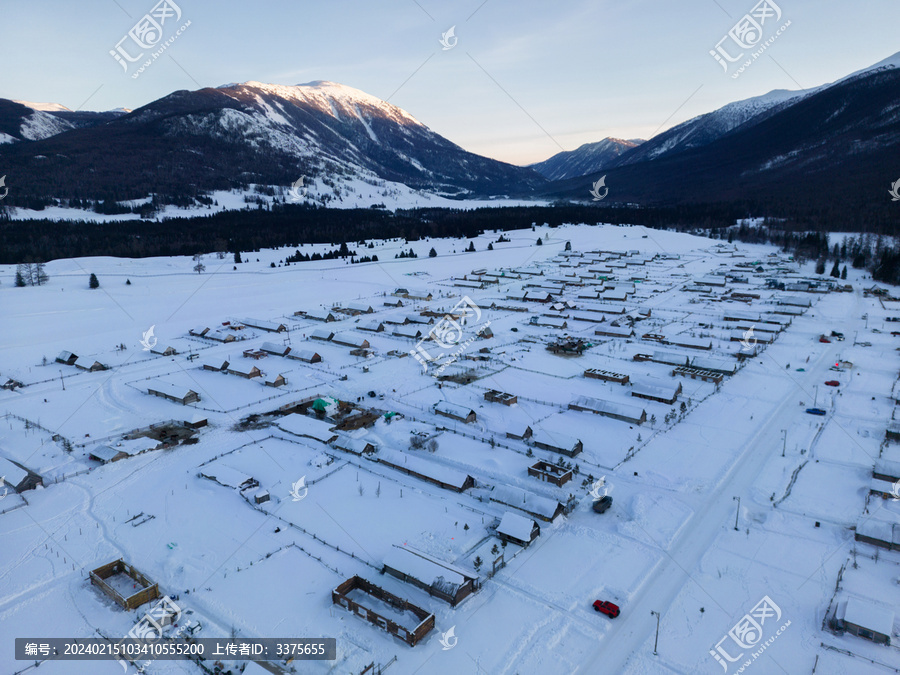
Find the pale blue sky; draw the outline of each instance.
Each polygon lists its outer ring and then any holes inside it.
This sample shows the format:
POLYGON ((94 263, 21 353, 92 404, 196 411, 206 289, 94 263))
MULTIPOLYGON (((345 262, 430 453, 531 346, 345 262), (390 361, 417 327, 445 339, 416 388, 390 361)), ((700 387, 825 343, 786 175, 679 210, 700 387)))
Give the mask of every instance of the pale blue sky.
POLYGON ((253 80, 292 85, 318 79, 336 81, 391 100, 437 132, 470 151, 515 163, 529 163, 604 137, 642 138, 729 102, 783 88, 813 87, 834 80, 899 52, 900 3, 895 0, 866 0, 862 3, 809 0, 775 0, 792 24, 751 68, 733 81, 708 54, 741 16, 750 11, 756 0, 629 0, 625 2, 574 0, 558 3, 529 0, 468 0, 450 3, 433 0, 385 0, 378 2, 260 0, 256 2, 176 0, 191 25, 136 81, 124 73, 109 52, 156 0, 37 0, 0 3, 0 98, 49 101, 90 110, 139 107, 172 91, 253 80), (445 52, 438 40, 454 24, 459 43, 445 52))

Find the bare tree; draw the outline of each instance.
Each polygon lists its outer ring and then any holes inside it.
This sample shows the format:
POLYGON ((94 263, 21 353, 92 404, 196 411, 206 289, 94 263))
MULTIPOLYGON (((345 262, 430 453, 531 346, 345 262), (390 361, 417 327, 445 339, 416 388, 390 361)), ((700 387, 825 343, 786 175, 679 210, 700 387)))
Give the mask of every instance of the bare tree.
POLYGON ((432 438, 428 441, 427 446, 428 450, 432 453, 436 452, 439 446, 438 442, 437 440, 432 438))

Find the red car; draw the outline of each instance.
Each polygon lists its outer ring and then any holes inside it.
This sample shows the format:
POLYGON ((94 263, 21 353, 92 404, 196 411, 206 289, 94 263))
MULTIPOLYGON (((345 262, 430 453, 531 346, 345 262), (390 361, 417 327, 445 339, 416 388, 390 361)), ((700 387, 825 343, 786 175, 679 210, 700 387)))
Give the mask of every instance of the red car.
POLYGON ((825 385, 833 387, 837 387, 841 385, 840 384, 839 381, 833 380, 828 380, 830 381, 825 381, 825 385))
POLYGON ((620 609, 616 604, 606 601, 596 600, 593 604, 593 608, 597 611, 602 613, 612 618, 618 617, 620 613, 620 609))
POLYGON ((824 343, 829 343, 832 341, 827 338, 823 336, 819 338, 819 342, 824 343))

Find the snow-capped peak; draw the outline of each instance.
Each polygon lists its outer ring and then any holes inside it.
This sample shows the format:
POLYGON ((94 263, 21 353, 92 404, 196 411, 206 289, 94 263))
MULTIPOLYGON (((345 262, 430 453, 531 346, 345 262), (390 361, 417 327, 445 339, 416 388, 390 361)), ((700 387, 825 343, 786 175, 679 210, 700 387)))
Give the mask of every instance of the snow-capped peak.
POLYGON ((21 100, 14 100, 15 103, 18 103, 34 110, 49 112, 71 111, 70 109, 60 104, 52 102, 32 102, 21 100))
POLYGON ((362 118, 361 106, 376 109, 383 116, 405 125, 425 126, 407 112, 377 97, 355 88, 325 80, 318 80, 296 85, 284 85, 250 81, 224 87, 233 90, 252 89, 258 92, 289 100, 302 101, 329 112, 338 119, 343 114, 362 118))

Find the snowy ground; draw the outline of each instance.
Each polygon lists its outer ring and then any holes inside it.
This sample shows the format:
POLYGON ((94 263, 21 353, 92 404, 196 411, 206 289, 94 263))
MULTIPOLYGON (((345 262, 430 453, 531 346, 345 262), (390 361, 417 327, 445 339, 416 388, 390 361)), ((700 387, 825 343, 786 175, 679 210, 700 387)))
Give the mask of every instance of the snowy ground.
MULTIPOLYGON (((509 244, 491 232, 474 239, 476 253, 463 253, 468 240, 375 241, 379 263, 352 265, 340 260, 282 266, 286 249, 245 253, 245 264, 206 255, 206 273, 197 275, 189 258, 59 260, 46 264, 50 282, 42 287, 12 288, 13 266, 0 266, 0 302, 4 308, 0 384, 12 377, 26 386, 0 393, 0 454, 43 476, 44 487, 0 498, 0 632, 11 637, 122 637, 142 614, 122 611, 89 584, 88 570, 123 557, 202 623, 202 636, 336 637, 337 661, 294 664, 303 673, 359 673, 371 663, 390 665, 390 673, 720 673, 710 650, 766 595, 790 625, 745 672, 879 673, 900 667, 898 650, 823 629, 828 608, 853 596, 890 608, 900 607, 899 554, 853 542, 853 528, 868 517, 900 522, 900 503, 867 496, 875 458, 900 460, 900 446, 883 442, 885 427, 893 417, 898 339, 884 318, 900 314, 900 306, 861 293, 871 282, 850 271, 853 293, 806 294, 813 306, 720 385, 671 375, 673 367, 632 357, 657 351, 738 364, 726 311, 771 313, 782 294, 765 288, 765 278, 811 275, 762 246, 723 246, 707 239, 640 228, 568 226, 507 233, 509 244), (332 397, 382 415, 372 427, 347 433, 380 449, 414 455, 435 475, 470 475, 476 486, 457 493, 364 457, 282 431, 274 412, 317 397, 332 397), (558 298, 578 307, 560 310, 506 298, 529 285, 619 262, 615 257, 582 266, 561 256, 568 241, 574 251, 636 251, 667 256, 586 276, 634 286, 623 303, 629 313, 650 311, 629 339, 594 335, 600 324, 576 320, 604 302, 577 298, 587 287, 568 285, 558 298), (445 374, 472 373, 471 384, 439 383, 408 355, 416 340, 358 329, 362 323, 449 311, 465 294, 476 303, 495 336, 476 339, 445 374), (356 574, 435 614, 436 628, 415 649, 332 603, 331 589, 356 574), (456 607, 380 571, 393 546, 407 546, 476 573, 483 588, 456 607), (190 420, 199 413, 210 421, 193 442, 101 465, 87 456, 98 442, 116 446, 126 433, 168 420, 190 420), (514 490, 574 509, 546 523, 531 547, 500 546, 493 527, 506 511, 524 513, 490 498, 514 490), (583 377, 589 367, 684 387, 675 405, 632 397, 630 386, 583 377), (649 421, 640 425, 567 408, 580 395, 643 408, 649 421), (525 427, 582 440, 585 451, 570 459, 505 434, 525 427), (759 260, 769 271, 706 293, 684 290, 696 278, 759 260), (294 313, 357 301, 370 303, 376 313, 325 324, 294 313), (252 361, 241 354, 267 341, 320 353, 323 362, 311 364, 273 355, 252 361), (577 473, 560 488, 526 474, 536 460, 561 461, 577 473), (350 355, 350 348, 310 337, 320 327, 368 339, 370 357, 350 355), (197 391, 200 402, 186 406, 146 394, 158 382, 197 391), (564 334, 592 344, 582 357, 554 356, 544 345, 564 334), (216 360, 258 367, 266 377, 252 380, 200 368, 216 360), (479 269, 508 271, 500 283, 473 290, 453 283, 479 269), (710 352, 659 344, 643 334, 704 338, 713 344, 710 352), (604 515, 592 512, 589 491, 602 475, 615 503, 604 515), (243 492, 203 477, 218 471, 252 476, 259 485, 243 492), (475 411, 477 420, 469 425, 434 413, 442 399, 475 411), (64 349, 110 368, 90 373, 53 361, 64 349), (284 323, 287 333, 233 329, 244 317, 284 323), (402 300, 404 307, 386 307, 399 287, 430 290, 433 300, 402 300), (179 353, 163 357, 144 350, 139 340, 152 325, 156 339, 179 353), (219 328, 240 339, 226 344, 187 334, 197 327, 219 328), (596 598, 616 602, 623 614, 613 621, 590 608, 596 598), (519 395, 511 407, 483 400, 489 388, 519 395), (410 449, 410 437, 420 432, 438 442, 434 451, 410 449), (565 329, 533 325, 530 319, 546 314, 567 319, 565 329), (726 298, 733 291, 760 295, 749 305, 726 298), (490 576, 495 545, 508 564, 490 576), (286 386, 269 388, 259 380, 281 373, 286 386), (452 627, 459 642, 447 650, 440 639, 452 627), (834 329, 848 336, 844 342, 818 342, 834 329), (291 493, 301 476, 308 491, 298 501, 291 493), (537 279, 509 272, 520 267, 543 272, 537 279), (828 412, 823 418, 803 413, 814 403, 828 412), (412 245, 419 259, 395 259, 412 245), (259 490, 269 491, 270 501, 253 503, 259 490), (840 360, 854 364, 838 372, 828 369, 840 360), (102 287, 87 289, 93 271, 102 287)), ((45 662, 49 673, 118 673, 118 663, 45 662)), ((188 662, 156 661, 148 673, 202 672, 188 662)), ((0 644, 0 671, 23 671, 7 639, 0 644)), ((779 627, 765 623, 764 639, 779 627)))

